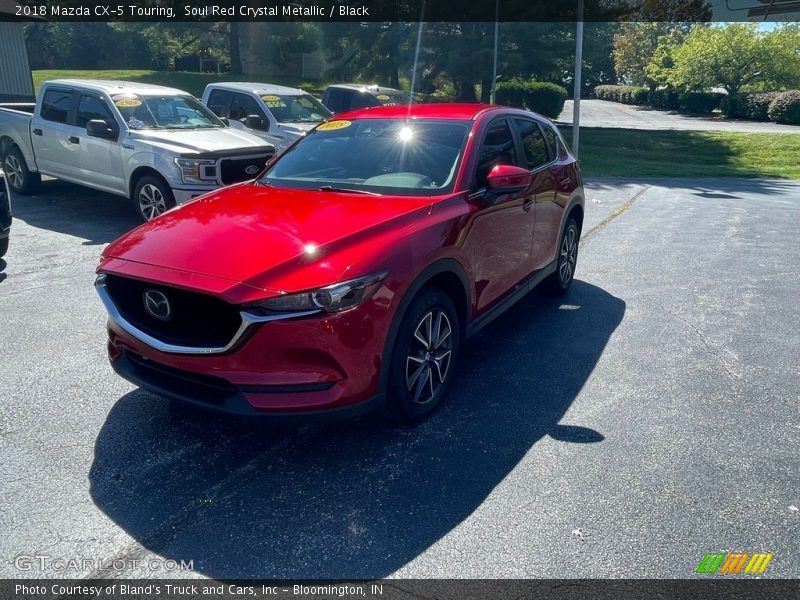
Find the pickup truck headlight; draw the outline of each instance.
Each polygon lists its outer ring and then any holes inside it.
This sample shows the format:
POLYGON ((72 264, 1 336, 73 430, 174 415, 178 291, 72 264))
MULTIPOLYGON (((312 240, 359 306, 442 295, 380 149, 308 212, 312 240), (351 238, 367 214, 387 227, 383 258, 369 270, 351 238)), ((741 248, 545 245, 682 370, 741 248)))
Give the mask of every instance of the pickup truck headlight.
POLYGON ((199 184, 211 182, 216 182, 217 176, 216 161, 208 159, 180 158, 175 158, 175 163, 181 171, 181 176, 184 183, 197 183, 199 184))
POLYGON ((255 304, 244 307, 246 311, 258 314, 290 312, 323 312, 330 313, 339 312, 357 306, 369 298, 377 290, 388 275, 388 271, 381 272, 317 289, 297 294, 287 294, 263 300, 255 304))

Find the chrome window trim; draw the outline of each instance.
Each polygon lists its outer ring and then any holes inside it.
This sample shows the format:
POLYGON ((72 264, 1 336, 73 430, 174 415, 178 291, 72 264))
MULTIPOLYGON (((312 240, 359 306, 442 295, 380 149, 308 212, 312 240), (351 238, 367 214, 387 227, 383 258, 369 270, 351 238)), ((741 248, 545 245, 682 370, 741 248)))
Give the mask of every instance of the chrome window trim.
POLYGON ((126 332, 138 340, 163 353, 193 355, 206 355, 223 354, 233 349, 248 329, 253 325, 274 321, 305 317, 321 313, 321 310, 302 311, 264 316, 255 315, 244 310, 240 311, 242 322, 239 328, 229 343, 222 347, 203 347, 183 346, 166 343, 144 332, 128 321, 122 316, 108 293, 104 278, 101 273, 94 284, 100 298, 109 314, 109 318, 126 332))

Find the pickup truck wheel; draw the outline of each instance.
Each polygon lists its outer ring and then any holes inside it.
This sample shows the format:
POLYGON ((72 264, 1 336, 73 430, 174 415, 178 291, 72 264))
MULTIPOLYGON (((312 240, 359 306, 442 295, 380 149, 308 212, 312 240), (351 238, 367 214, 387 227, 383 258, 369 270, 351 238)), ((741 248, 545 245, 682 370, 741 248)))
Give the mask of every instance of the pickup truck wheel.
POLYGON ((450 297, 439 289, 425 288, 414 300, 403 318, 390 358, 388 379, 386 412, 392 421, 408 424, 418 422, 428 416, 441 404, 451 381, 460 345, 460 328, 457 311, 450 297))
POLYGON ((171 190, 164 180, 158 177, 150 175, 140 178, 135 188, 134 195, 134 205, 137 213, 144 222, 148 221, 162 214, 171 208, 175 206, 175 201, 171 190))
POLYGON ((12 146, 3 158, 3 169, 6 174, 10 188, 16 193, 22 195, 31 195, 35 194, 41 181, 41 177, 38 173, 34 173, 29 170, 25 160, 17 146, 12 146))

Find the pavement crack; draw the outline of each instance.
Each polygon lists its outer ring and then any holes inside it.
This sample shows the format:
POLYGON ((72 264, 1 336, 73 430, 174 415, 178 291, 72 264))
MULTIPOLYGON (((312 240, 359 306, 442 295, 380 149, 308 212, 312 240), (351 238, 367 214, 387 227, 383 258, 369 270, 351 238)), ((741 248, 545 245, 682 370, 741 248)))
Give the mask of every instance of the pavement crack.
POLYGON ((690 321, 662 305, 662 309, 666 312, 689 328, 702 343, 701 349, 708 354, 714 357, 723 370, 731 376, 745 382, 749 382, 746 378, 732 370, 725 361, 715 345, 707 338, 700 328, 690 321))
POLYGON ((652 185, 646 185, 624 203, 618 207, 608 216, 584 234, 581 238, 581 243, 585 245, 589 241, 598 234, 612 222, 626 211, 645 193, 653 187, 652 185))

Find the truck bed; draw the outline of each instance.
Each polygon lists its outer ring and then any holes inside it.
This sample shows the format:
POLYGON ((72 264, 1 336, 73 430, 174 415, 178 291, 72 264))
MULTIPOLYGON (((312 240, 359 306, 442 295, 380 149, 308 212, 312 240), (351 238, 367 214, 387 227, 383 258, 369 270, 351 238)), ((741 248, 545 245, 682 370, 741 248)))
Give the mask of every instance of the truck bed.
POLYGON ((32 116, 34 112, 35 108, 35 103, 0 103, 0 110, 24 114, 28 116, 32 116))

